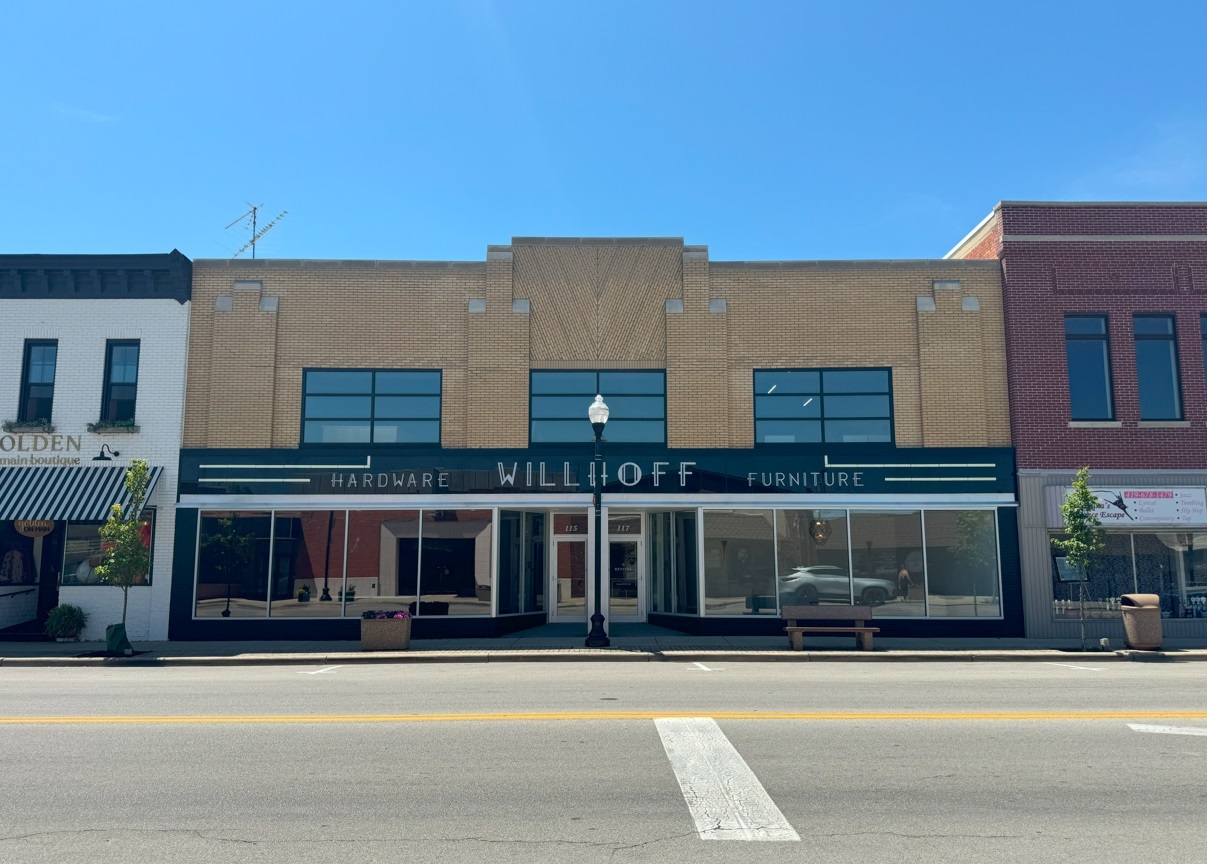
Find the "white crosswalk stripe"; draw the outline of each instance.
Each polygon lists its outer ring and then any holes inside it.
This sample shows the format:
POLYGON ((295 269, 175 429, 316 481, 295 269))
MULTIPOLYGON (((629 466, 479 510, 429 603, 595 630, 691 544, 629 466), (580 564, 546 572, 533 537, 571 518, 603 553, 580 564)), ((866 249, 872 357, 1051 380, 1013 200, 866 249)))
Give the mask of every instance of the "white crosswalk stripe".
POLYGON ((799 841, 800 837, 784 816, 741 756, 712 718, 666 718, 654 720, 701 840, 799 841))
POLYGON ((1158 725, 1134 724, 1128 724, 1133 731, 1162 734, 1171 734, 1197 736, 1207 736, 1207 728, 1191 727, 1182 727, 1158 725))

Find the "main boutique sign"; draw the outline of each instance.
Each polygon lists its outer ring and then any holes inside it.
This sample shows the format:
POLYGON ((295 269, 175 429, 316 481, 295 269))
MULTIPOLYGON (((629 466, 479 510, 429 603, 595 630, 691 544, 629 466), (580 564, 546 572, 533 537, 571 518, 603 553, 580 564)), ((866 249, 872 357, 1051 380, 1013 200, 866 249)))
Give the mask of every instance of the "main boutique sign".
POLYGON ((81 450, 82 436, 41 433, 0 434, 0 466, 72 466, 80 464, 81 458, 77 455, 81 450))
POLYGON ((600 481, 606 492, 759 494, 796 493, 808 494, 1013 492, 1013 451, 1002 448, 904 450, 890 447, 828 448, 813 445, 739 450, 661 450, 611 445, 596 477, 596 463, 581 453, 550 450, 436 450, 364 454, 297 451, 225 451, 220 455, 192 449, 182 453, 182 494, 275 494, 340 496, 544 493, 592 492, 600 481))

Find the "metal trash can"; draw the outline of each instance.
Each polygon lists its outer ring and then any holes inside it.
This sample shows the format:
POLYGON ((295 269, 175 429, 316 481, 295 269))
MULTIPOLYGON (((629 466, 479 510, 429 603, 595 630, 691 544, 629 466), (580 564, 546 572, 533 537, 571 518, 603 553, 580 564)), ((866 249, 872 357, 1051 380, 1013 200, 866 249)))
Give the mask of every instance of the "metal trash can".
POLYGON ((1130 648, 1142 650, 1155 650, 1160 648, 1162 643, 1162 624, 1159 594, 1123 594, 1121 598, 1121 608, 1125 639, 1125 645, 1130 648))

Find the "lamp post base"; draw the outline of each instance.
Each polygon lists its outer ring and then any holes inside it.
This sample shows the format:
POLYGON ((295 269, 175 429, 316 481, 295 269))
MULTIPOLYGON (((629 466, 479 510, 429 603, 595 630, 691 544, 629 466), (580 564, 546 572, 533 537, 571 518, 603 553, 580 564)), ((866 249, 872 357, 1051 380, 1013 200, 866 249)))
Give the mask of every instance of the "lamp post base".
POLYGON ((585 642, 586 647, 609 647, 610 641, 603 628, 604 616, 598 611, 590 618, 592 626, 585 642))

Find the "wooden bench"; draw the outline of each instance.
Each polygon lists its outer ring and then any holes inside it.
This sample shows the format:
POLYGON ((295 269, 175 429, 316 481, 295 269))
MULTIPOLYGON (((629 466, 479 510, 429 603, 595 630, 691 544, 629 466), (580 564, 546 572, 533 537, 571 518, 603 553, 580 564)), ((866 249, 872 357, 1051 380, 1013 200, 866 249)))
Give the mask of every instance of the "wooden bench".
POLYGON ((789 605, 782 607, 781 616, 787 623, 784 631, 788 633, 791 650, 803 650, 803 633, 854 633, 859 647, 863 650, 872 650, 873 633, 879 632, 879 628, 864 626, 864 622, 873 618, 871 605, 789 605), (825 622, 854 622, 843 626, 826 625, 825 622), (801 622, 822 622, 820 626, 812 624, 797 626, 801 622))

